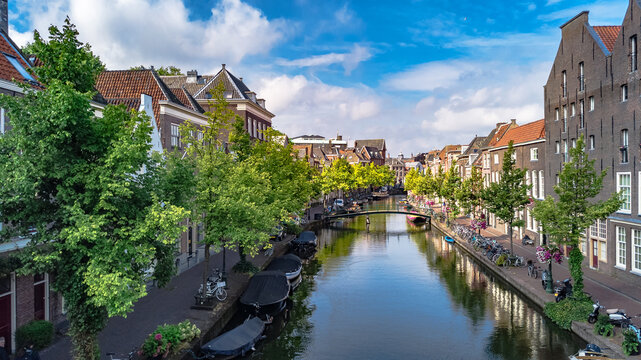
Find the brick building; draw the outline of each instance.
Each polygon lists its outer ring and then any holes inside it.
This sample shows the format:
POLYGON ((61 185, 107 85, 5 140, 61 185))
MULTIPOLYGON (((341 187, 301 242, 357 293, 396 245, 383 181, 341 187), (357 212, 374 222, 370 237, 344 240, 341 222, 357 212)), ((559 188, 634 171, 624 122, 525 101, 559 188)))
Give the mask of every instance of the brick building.
POLYGON ((586 262, 590 267, 641 285, 641 172, 637 165, 641 159, 640 147, 641 135, 636 124, 636 114, 641 108, 641 90, 638 54, 638 42, 641 35, 641 7, 638 1, 631 0, 621 26, 590 26, 587 12, 582 12, 561 26, 561 41, 544 90, 545 124, 548 141, 546 145, 546 173, 550 174, 545 181, 546 194, 554 195, 552 190, 564 162, 568 160, 568 152, 580 136, 584 136, 589 159, 595 159, 595 171, 608 170, 603 182, 603 190, 596 200, 603 200, 618 191, 623 195, 624 203, 620 210, 612 214, 604 221, 599 221, 589 229, 586 238, 582 240, 581 249, 587 257, 586 262))
MULTIPOLYGON (((498 182, 500 178, 499 174, 502 169, 504 153, 508 150, 509 142, 513 143, 514 154, 517 168, 526 169, 526 183, 532 186, 528 194, 533 199, 543 199, 545 192, 545 123, 543 119, 510 128, 488 151, 489 158, 492 160, 490 166, 490 178, 492 182, 498 182)), ((540 232, 539 225, 533 217, 529 206, 518 214, 519 218, 525 221, 525 228, 514 228, 515 239, 520 239, 526 234, 535 241, 538 246, 540 242, 540 232)), ((507 233, 507 227, 491 213, 489 219, 489 225, 507 233)))

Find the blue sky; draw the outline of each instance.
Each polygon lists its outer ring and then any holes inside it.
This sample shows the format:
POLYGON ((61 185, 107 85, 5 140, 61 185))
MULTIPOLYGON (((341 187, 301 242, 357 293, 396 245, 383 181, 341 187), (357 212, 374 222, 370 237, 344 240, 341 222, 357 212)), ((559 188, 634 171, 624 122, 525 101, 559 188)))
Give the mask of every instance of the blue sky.
POLYGON ((9 2, 11 35, 20 45, 31 39, 33 28, 45 32, 48 24, 60 25, 67 14, 77 26, 82 40, 89 43, 110 69, 126 68, 137 65, 175 65, 184 70, 196 69, 201 73, 216 73, 223 62, 267 102, 267 107, 275 113, 274 126, 292 136, 307 134, 333 136, 338 132, 349 138, 386 138, 391 153, 415 154, 453 143, 467 144, 474 135, 486 135, 496 123, 514 118, 521 124, 542 118, 543 88, 560 39, 559 26, 583 10, 589 10, 591 25, 620 25, 628 4, 625 0, 584 2, 563 0, 525 1, 390 1, 158 0, 22 0, 9 2))

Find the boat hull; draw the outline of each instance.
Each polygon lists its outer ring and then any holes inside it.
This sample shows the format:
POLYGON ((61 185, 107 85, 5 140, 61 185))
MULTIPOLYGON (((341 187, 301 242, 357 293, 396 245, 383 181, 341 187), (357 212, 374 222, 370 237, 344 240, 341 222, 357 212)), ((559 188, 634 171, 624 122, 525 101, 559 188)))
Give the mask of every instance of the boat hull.
POLYGON ((201 351, 206 354, 212 356, 224 356, 229 358, 238 356, 242 356, 249 352, 260 339, 265 329, 265 324, 260 318, 252 318, 237 327, 215 338, 201 347, 201 351))
POLYGON ((453 238, 449 236, 445 236, 445 241, 449 243, 453 243, 455 242, 453 238))
POLYGON ((410 215, 406 215, 407 220, 415 224, 422 224, 426 222, 426 218, 421 216, 410 215))

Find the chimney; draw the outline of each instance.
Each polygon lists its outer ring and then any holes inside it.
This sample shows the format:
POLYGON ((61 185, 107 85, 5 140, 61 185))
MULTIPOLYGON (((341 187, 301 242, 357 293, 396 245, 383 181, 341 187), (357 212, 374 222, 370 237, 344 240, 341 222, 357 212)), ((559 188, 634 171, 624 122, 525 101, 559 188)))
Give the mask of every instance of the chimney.
POLYGON ((265 99, 257 99, 257 103, 264 109, 266 109, 265 104, 265 99))
POLYGON ((226 64, 223 63, 222 66, 223 70, 224 69, 226 68, 226 64))
POLYGON ((511 119, 511 125, 516 125, 516 119, 511 119))
POLYGON ((243 77, 239 77, 239 79, 242 83, 243 81, 243 77))
POLYGON ((8 37, 8 0, 0 0, 0 28, 8 37))
POLYGON ((198 75, 198 74, 197 70, 189 70, 191 71, 187 71, 187 77, 186 82, 189 83, 197 83, 198 75))
POLYGON ((497 130, 500 126, 507 124, 504 122, 500 122, 496 124, 496 126, 497 130))

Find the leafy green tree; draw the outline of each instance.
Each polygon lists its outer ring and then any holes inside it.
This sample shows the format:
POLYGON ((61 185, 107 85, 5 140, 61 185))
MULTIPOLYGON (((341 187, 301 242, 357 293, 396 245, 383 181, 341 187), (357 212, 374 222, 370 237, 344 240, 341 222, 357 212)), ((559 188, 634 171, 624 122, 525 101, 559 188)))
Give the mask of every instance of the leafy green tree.
POLYGON ((447 212, 448 218, 455 218, 459 214, 460 210, 457 201, 457 192, 461 185, 461 179, 459 175, 458 168, 455 161, 454 161, 448 170, 445 176, 444 181, 441 187, 441 195, 446 201, 449 208, 447 212))
POLYGON ((516 162, 513 156, 514 152, 512 140, 504 154, 502 168, 500 172, 499 181, 490 184, 490 186, 483 191, 482 198, 486 205, 488 211, 503 221, 508 224, 508 235, 510 239, 510 250, 513 254, 513 227, 524 226, 524 221, 518 218, 516 214, 523 209, 531 201, 527 193, 531 185, 525 185, 525 175, 528 169, 520 169, 515 166, 516 162))
POLYGON ((470 176, 462 181, 461 186, 456 193, 456 198, 461 207, 466 214, 471 214, 473 219, 476 219, 477 211, 482 208, 483 202, 482 196, 483 188, 483 178, 481 172, 476 167, 472 167, 470 176))
POLYGON ((346 159, 340 158, 333 161, 330 167, 325 167, 321 175, 321 187, 324 193, 328 193, 339 190, 346 192, 354 188, 354 175, 353 177, 354 168, 348 163, 346 159))
POLYGON ((404 184, 404 188, 408 191, 410 191, 418 195, 417 192, 418 187, 417 187, 420 175, 420 173, 414 168, 413 168, 405 175, 404 184))
MULTIPOLYGON (((184 75, 181 70, 181 69, 174 66, 169 66, 165 67, 161 66, 160 68, 156 69, 156 71, 159 75, 163 76, 184 75)), ((130 70, 142 70, 146 69, 143 65, 139 65, 139 66, 130 67, 130 70)))
POLYGON ((49 27, 49 42, 45 41, 41 36, 38 31, 34 31, 34 42, 28 45, 27 49, 28 53, 36 55, 45 65, 32 68, 33 73, 37 76, 39 82, 48 87, 53 80, 58 80, 64 83, 71 83, 76 90, 82 93, 94 91, 95 82, 99 74, 104 70, 104 66, 98 57, 92 53, 89 44, 84 44, 77 40, 78 32, 67 16, 61 30, 53 25, 49 27))
POLYGON ((623 201, 618 193, 612 194, 606 201, 590 201, 601 192, 603 186, 602 182, 607 170, 597 173, 594 168, 594 160, 589 160, 585 148, 583 134, 577 141, 576 147, 570 149, 570 160, 564 164, 559 176, 559 182, 554 188, 558 201, 548 195, 545 200, 537 202, 533 210, 533 215, 540 223, 544 233, 548 234, 550 240, 559 245, 568 245, 572 247, 569 258, 571 275, 574 281, 574 291, 575 297, 583 298, 583 275, 582 266, 583 256, 579 247, 579 240, 589 226, 599 219, 603 219, 620 208, 623 201))
POLYGON ((67 18, 63 31, 51 26, 51 42, 45 43, 37 33, 33 48, 36 56, 44 61, 44 66, 33 70, 47 86, 41 91, 25 91, 24 97, 0 96, 0 106, 10 114, 12 128, 0 138, 0 221, 11 225, 3 228, 0 235, 3 242, 19 236, 31 238, 28 246, 19 253, 23 267, 17 270, 22 274, 47 272, 52 274, 52 288, 65 296, 75 359, 99 359, 97 335, 104 327, 108 317, 126 315, 138 299, 146 295, 145 270, 155 266, 155 274, 161 286, 168 281, 174 269, 172 249, 176 238, 183 230, 179 223, 188 213, 176 203, 185 197, 173 181, 183 181, 182 165, 176 164, 166 167, 162 156, 151 153, 151 124, 147 114, 126 110, 125 106, 107 106, 101 117, 96 117, 90 103, 96 74, 103 67, 86 46, 76 40, 77 33, 67 18))

